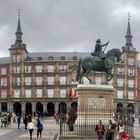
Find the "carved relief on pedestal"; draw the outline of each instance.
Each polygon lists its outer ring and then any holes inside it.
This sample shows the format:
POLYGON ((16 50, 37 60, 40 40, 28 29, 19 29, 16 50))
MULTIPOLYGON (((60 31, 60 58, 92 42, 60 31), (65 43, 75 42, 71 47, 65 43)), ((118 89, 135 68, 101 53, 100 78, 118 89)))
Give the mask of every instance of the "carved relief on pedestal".
POLYGON ((88 106, 89 106, 96 109, 105 109, 106 107, 106 99, 104 98, 88 98, 88 106))

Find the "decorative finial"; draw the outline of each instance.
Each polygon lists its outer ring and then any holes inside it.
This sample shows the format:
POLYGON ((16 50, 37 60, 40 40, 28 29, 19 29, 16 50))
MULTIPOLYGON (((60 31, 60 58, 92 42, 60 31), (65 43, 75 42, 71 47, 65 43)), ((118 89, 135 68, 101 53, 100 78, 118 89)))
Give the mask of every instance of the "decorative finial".
POLYGON ((131 18, 130 12, 128 12, 128 22, 130 22, 130 18, 131 18))
POLYGON ((20 17, 21 11, 20 7, 18 10, 18 17, 20 17))

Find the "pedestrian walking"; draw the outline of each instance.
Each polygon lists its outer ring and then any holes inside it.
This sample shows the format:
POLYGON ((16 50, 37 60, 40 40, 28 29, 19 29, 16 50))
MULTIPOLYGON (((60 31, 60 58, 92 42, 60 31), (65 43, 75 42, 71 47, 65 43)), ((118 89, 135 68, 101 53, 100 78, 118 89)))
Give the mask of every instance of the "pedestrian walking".
POLYGON ((113 120, 109 120, 109 124, 107 128, 106 136, 106 140, 114 140, 114 134, 116 131, 116 124, 111 121, 113 120))
POLYGON ((43 125, 39 119, 37 119, 37 125, 36 123, 37 131, 37 139, 39 136, 39 134, 41 139, 42 135, 43 125))
POLYGON ((18 129, 20 129, 21 117, 18 113, 17 118, 18 129))
POLYGON ((29 131, 30 136, 30 140, 32 140, 32 136, 34 128, 34 124, 30 118, 27 128, 29 131))
POLYGON ((98 124, 96 126, 95 130, 97 134, 98 138, 98 140, 103 140, 105 130, 104 125, 103 126, 101 119, 98 124))
POLYGON ((27 129, 28 120, 28 116, 27 115, 23 118, 23 122, 25 126, 25 129, 27 129))
POLYGON ((122 139, 129 140, 129 136, 127 135, 125 131, 125 127, 123 121, 121 120, 119 121, 118 130, 118 134, 116 139, 118 140, 122 139))

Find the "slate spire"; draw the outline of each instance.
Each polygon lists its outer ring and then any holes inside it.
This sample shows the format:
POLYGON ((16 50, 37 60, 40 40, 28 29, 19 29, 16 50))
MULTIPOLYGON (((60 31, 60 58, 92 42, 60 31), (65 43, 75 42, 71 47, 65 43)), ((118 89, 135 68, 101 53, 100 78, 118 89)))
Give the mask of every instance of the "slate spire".
POLYGON ((21 30, 20 17, 20 8, 18 11, 18 21, 17 30, 15 34, 16 36, 16 42, 22 42, 22 34, 23 34, 21 30))
POLYGON ((132 38, 130 24, 130 13, 128 13, 128 23, 126 37, 125 35, 126 40, 126 44, 124 45, 128 46, 132 46, 132 38))

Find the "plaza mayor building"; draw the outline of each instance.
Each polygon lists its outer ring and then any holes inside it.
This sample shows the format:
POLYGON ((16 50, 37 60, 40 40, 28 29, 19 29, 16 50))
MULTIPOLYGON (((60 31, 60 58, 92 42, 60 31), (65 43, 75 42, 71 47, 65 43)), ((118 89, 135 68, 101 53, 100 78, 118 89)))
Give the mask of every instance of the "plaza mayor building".
MULTIPOLYGON (((24 114, 31 114, 35 112, 47 112, 50 116, 61 112, 65 113, 72 107, 78 108, 77 107, 76 84, 75 77, 76 77, 78 61, 80 57, 89 56, 91 55, 90 52, 28 52, 28 49, 22 39, 23 34, 21 28, 20 17, 18 17, 18 22, 17 26, 15 43, 9 47, 9 57, 0 58, 0 112, 12 112, 24 114)), ((113 76, 112 80, 107 83, 113 85, 116 90, 116 98, 114 102, 115 107, 115 111, 120 112, 127 112, 139 114, 140 106, 139 107, 140 93, 138 91, 140 84, 138 84, 138 79, 137 72, 140 65, 137 59, 137 52, 132 43, 132 38, 130 24, 130 19, 128 19, 128 23, 126 35, 125 37, 126 41, 125 45, 121 48, 123 52, 122 59, 121 63, 116 62, 113 68, 113 76)), ((95 71, 91 73, 92 77, 93 84, 100 84, 104 83, 106 74, 95 71)), ((82 83, 88 84, 90 82, 83 76, 82 83)))

